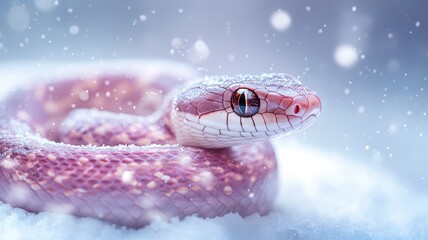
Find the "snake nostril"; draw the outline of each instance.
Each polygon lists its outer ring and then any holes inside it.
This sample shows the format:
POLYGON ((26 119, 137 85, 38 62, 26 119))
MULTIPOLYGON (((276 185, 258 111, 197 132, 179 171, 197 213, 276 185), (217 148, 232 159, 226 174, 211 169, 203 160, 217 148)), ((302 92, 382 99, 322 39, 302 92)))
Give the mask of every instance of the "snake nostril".
POLYGON ((298 115, 297 114, 300 112, 300 106, 298 105, 296 105, 294 109, 294 114, 298 115))

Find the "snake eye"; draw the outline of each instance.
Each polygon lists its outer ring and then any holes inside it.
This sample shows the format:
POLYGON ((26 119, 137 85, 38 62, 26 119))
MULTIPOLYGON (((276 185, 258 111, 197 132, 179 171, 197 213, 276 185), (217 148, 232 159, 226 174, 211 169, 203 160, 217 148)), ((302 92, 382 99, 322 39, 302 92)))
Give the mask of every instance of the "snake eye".
POLYGON ((253 116, 258 113, 258 111, 260 106, 260 102, 259 98, 256 93, 255 93, 251 90, 243 88, 236 90, 232 95, 231 101, 232 107, 234 111, 238 116, 245 117, 249 117, 253 116))

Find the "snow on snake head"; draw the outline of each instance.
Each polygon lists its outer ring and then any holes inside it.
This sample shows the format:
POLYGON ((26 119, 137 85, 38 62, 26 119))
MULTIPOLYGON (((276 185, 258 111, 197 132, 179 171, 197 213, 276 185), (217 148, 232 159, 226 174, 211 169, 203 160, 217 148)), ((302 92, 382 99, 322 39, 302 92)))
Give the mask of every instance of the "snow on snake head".
POLYGON ((313 124, 321 111, 321 102, 315 92, 304 86, 294 77, 283 74, 265 74, 258 76, 249 75, 208 77, 202 81, 197 81, 184 86, 173 100, 171 119, 177 142, 183 145, 210 148, 220 148, 249 143, 287 134, 304 129, 313 124))

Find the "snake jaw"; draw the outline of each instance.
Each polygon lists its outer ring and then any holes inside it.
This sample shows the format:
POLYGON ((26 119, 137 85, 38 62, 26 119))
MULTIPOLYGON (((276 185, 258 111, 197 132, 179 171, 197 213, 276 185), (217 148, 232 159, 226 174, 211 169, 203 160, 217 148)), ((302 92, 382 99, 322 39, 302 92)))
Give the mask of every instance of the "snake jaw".
MULTIPOLYGON (((302 117, 303 121, 307 121, 308 119, 312 119, 312 118, 316 119, 319 115, 321 111, 322 107, 321 102, 318 96, 314 94, 310 94, 307 96, 308 102, 308 107, 305 113, 302 117)), ((312 122, 313 123, 315 120, 312 122)))

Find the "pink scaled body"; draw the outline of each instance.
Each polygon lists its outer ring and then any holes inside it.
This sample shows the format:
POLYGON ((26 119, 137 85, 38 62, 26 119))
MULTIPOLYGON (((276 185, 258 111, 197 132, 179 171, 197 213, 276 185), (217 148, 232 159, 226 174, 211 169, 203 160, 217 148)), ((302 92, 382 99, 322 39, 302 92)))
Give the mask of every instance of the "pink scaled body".
MULTIPOLYGON (((0 124, 0 200, 14 206, 33 212, 49 211, 66 213, 81 217, 92 217, 116 224, 136 228, 141 227, 157 219, 181 218, 191 215, 206 217, 222 216, 228 213, 238 213, 243 217, 254 213, 267 214, 272 206, 276 190, 276 161, 274 152, 269 142, 265 139, 309 126, 319 114, 320 104, 318 97, 311 91, 293 80, 282 80, 293 91, 267 86, 261 86, 264 82, 260 80, 255 81, 255 90, 264 106, 260 107, 259 113, 264 126, 260 127, 260 121, 254 116, 250 125, 256 128, 252 133, 245 124, 248 119, 240 119, 239 131, 235 132, 229 95, 236 89, 235 82, 227 78, 195 87, 184 87, 171 90, 186 79, 173 73, 143 74, 131 74, 123 71, 118 73, 83 74, 58 81, 43 82, 16 91, 3 102, 0 124), (210 99, 210 96, 222 96, 220 100, 210 99), (226 126, 219 126, 224 116, 226 126), (236 145, 236 136, 243 139, 236 145), (203 118, 210 114, 213 120, 203 118), (209 95, 198 91, 211 91, 209 95), (212 104, 213 110, 206 109, 212 104), (293 96, 285 96, 291 91, 293 96), (195 146, 200 141, 202 147, 195 146), (185 106, 187 100, 190 107, 185 106)), ((245 79, 236 86, 252 87, 251 82, 245 79)))

